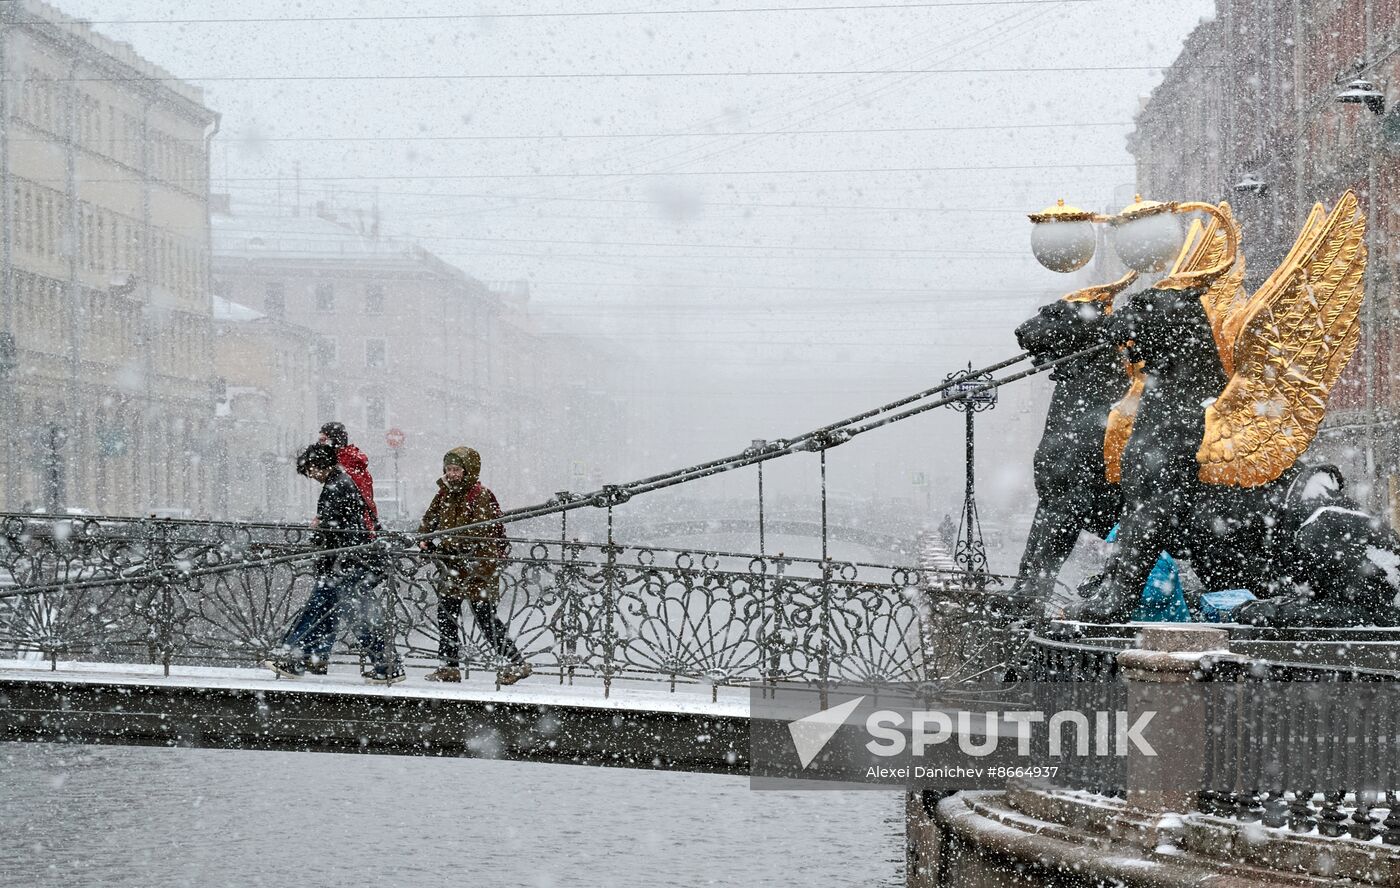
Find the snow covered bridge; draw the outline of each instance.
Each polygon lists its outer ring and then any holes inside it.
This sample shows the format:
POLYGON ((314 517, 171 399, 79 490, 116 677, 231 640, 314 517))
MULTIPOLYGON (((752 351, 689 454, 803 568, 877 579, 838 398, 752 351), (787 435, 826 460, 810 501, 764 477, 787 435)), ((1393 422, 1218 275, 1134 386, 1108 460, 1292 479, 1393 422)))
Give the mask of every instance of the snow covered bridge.
POLYGON ((494 680, 501 659, 470 618, 461 639, 467 680, 447 687, 421 681, 438 656, 437 585, 449 560, 408 548, 385 550, 385 579, 378 589, 391 616, 385 629, 410 672, 407 682, 389 687, 365 685, 354 648, 337 649, 328 675, 281 680, 257 665, 270 656, 309 593, 315 575, 305 528, 283 525, 0 516, 0 739, 478 756, 716 772, 742 772, 747 768, 749 686, 780 681, 898 682, 981 662, 986 634, 968 633, 966 617, 928 604, 970 594, 938 545, 926 540, 919 567, 518 538, 499 565, 502 596, 496 611, 536 672, 526 682, 502 689, 494 680), (956 627, 956 639, 977 638, 975 651, 962 650, 949 633, 937 641, 939 618, 956 627))
POLYGON ((453 687, 415 681, 390 688, 363 685, 356 670, 332 668, 331 674, 294 681, 275 679, 267 670, 182 666, 172 667, 168 676, 160 665, 60 662, 52 672, 47 662, 0 660, 0 740, 444 756, 477 757, 652 769, 746 774, 748 763, 748 692, 736 688, 714 702, 708 693, 668 693, 664 688, 618 687, 605 699, 597 686, 562 687, 548 681, 501 690, 485 678, 453 687))

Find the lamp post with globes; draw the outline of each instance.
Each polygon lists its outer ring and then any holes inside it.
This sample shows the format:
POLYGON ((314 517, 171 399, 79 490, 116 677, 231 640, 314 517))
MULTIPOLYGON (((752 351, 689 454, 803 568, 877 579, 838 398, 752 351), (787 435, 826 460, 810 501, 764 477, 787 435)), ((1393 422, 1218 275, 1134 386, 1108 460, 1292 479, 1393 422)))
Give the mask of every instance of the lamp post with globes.
MULTIPOLYGON (((1145 200, 1138 194, 1134 202, 1114 216, 1104 216, 1065 205, 1062 199, 1055 206, 1029 216, 1033 225, 1031 241, 1033 253, 1041 264, 1052 271, 1067 273, 1080 269, 1093 258, 1097 242, 1094 223, 1106 223, 1111 227, 1113 249, 1126 266, 1141 273, 1163 272, 1180 251, 1185 236, 1180 216, 1199 212, 1227 221, 1224 214, 1217 206, 1203 202, 1164 202, 1145 200)), ((1228 242, 1227 253, 1233 255, 1239 246, 1234 225, 1225 223, 1222 227, 1228 242)))

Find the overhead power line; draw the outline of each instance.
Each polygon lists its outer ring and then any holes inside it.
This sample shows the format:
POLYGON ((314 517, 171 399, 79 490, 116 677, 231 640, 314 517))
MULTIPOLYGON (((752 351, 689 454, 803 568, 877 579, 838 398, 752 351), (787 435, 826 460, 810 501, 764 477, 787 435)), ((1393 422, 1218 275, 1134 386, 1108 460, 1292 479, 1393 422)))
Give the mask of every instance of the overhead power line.
POLYGON ((919 10, 949 8, 1082 4, 1101 0, 947 0, 943 2, 887 3, 792 6, 609 10, 530 12, 444 13, 362 16, 358 15, 225 18, 110 19, 88 20, 88 24, 119 25, 284 23, 329 22, 486 20, 507 19, 631 17, 646 16, 703 15, 919 10))
MULTIPOLYGON (((727 131, 684 131, 637 133, 583 133, 493 134, 418 136, 250 136, 235 138, 232 132, 223 132, 221 142, 242 141, 261 143, 355 143, 368 142, 373 143, 564 140, 590 140, 745 137, 831 135, 855 134, 859 135, 978 131, 1006 131, 1101 127, 1126 127, 1135 125, 1132 121, 1104 121, 1098 122, 873 128, 727 131)), ((47 138, 16 137, 11 142, 52 142, 47 138)), ((143 139, 132 137, 111 140, 120 143, 140 143, 143 139)), ((203 143, 203 137, 174 140, 191 143, 203 143)))
MULTIPOLYGON (((697 201, 698 208, 721 207, 745 209, 809 209, 855 211, 940 213, 968 213, 1021 216, 1034 211, 1033 207, 1011 208, 977 207, 946 207, 825 204, 801 202, 773 203, 762 202, 718 201, 706 198, 697 201)), ((337 187, 336 193, 378 197, 500 200, 519 201, 523 207, 533 203, 564 202, 645 205, 655 208, 664 206, 665 200, 654 198, 628 198, 581 196, 539 196, 518 194, 418 192, 342 189, 337 187)), ((248 191, 268 195, 274 190, 266 186, 219 186, 232 191, 248 191)), ((273 183, 290 184, 293 180, 292 175, 266 179, 273 183)), ((266 203, 260 205, 271 206, 275 204, 266 203)))
MULTIPOLYGON (((951 248, 947 249, 827 245, 723 242, 715 243, 675 241, 668 242, 540 238, 491 237, 460 235, 428 235, 405 233, 394 237, 410 241, 432 240, 524 244, 553 244, 579 246, 616 246, 697 249, 723 249, 871 253, 971 254, 1002 255, 1008 251, 951 248)), ((220 231, 270 239, 275 243, 283 240, 294 243, 308 241, 330 245, 355 240, 355 234, 347 231, 345 237, 334 233, 322 234, 318 233, 281 235, 254 229, 221 228, 220 231)))
MULTIPOLYGON (((430 174, 413 173, 375 175, 304 175, 297 177, 302 182, 380 181, 422 180, 427 181, 485 180, 494 179, 675 177, 698 176, 870 174, 893 173, 1027 171, 1031 170, 1132 168, 1150 165, 1129 161, 1113 163, 1091 163, 941 166, 888 168, 831 168, 744 170, 690 170, 668 171, 602 172, 430 174)), ((290 182, 293 178, 285 176, 219 177, 222 182, 290 182)), ((85 178, 84 183, 141 183, 146 180, 140 177, 85 178)), ((171 178, 162 180, 173 184, 182 183, 202 184, 210 180, 206 177, 171 178)), ((65 180, 51 178, 32 180, 42 182, 60 182, 65 180)))
MULTIPOLYGON (((804 77, 811 76, 859 76, 955 74, 1022 74, 1100 72, 1157 71, 1170 67, 1170 63, 1153 65, 1007 67, 999 68, 856 69, 726 71, 594 72, 546 72, 524 73, 282 75, 202 75, 178 77, 151 77, 147 76, 54 78, 53 82, 190 82, 203 83, 226 82, 319 82, 352 81, 358 82, 510 80, 680 78, 804 77)), ((1197 65, 1202 70, 1223 66, 1197 65)))

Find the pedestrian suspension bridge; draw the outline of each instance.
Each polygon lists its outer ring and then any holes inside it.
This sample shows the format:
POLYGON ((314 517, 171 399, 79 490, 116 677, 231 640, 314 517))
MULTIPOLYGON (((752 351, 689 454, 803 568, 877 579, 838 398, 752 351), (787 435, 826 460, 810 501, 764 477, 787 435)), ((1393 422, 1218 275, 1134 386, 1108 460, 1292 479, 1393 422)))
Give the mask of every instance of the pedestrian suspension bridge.
MULTIPOLYGON (((425 539, 472 532, 477 524, 426 535, 385 533, 373 544, 383 565, 387 631, 409 670, 409 681, 388 688, 363 684, 358 651, 340 648, 327 675, 280 681, 257 665, 272 654, 315 580, 310 528, 297 525, 0 513, 0 739, 467 756, 730 773, 747 773, 749 694, 780 682, 815 682, 825 686, 986 677, 1007 659, 1001 596, 1011 580, 988 573, 981 552, 950 552, 929 534, 907 544, 908 555, 886 564, 837 561, 828 556, 826 452, 854 437, 1052 368, 1058 360, 993 379, 988 375, 1025 360, 1025 354, 979 371, 988 381, 956 387, 957 379, 791 439, 759 443, 738 454, 588 493, 559 493, 547 503, 507 511, 502 519, 513 531, 501 568, 499 614, 536 672, 510 689, 496 685, 497 655, 467 620, 464 683, 445 687, 420 680, 437 663, 436 584, 455 559, 417 547, 425 539), (639 495, 807 452, 819 457, 820 520, 803 529, 821 541, 821 557, 671 548, 617 538, 618 516, 639 495), (569 517, 580 510, 601 511, 600 540, 587 543, 570 534, 569 517)), ((760 482, 755 530, 778 533, 795 529, 765 525, 760 482)))

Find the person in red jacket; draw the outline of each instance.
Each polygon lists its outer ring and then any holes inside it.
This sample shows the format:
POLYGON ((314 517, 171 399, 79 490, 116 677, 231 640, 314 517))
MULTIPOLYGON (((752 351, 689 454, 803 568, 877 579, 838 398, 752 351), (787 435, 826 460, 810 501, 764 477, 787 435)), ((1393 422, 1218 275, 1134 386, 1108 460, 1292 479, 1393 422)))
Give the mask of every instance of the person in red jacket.
POLYGON ((319 443, 329 445, 335 448, 339 466, 350 476, 363 497, 366 505, 365 518, 368 528, 372 531, 380 529, 377 506, 375 502, 373 479, 368 469, 368 458, 359 448, 348 442, 348 434, 344 424, 337 422, 327 422, 320 428, 319 443))

